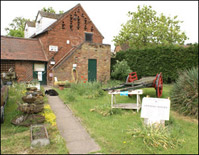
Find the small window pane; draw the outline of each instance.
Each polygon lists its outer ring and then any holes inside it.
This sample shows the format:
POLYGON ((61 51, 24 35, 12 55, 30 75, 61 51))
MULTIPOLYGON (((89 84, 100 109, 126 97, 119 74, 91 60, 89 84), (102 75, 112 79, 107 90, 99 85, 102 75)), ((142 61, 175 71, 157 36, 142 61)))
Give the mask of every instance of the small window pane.
POLYGON ((92 41, 93 34, 89 33, 85 33, 85 41, 93 42, 92 41))

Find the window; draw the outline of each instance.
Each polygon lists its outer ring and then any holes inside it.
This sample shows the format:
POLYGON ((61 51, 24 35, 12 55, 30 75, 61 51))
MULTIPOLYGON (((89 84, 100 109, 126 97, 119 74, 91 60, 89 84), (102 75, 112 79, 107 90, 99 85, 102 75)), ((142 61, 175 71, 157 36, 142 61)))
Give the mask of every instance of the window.
POLYGON ((92 42, 93 38, 93 34, 91 33, 85 33, 85 41, 92 42))

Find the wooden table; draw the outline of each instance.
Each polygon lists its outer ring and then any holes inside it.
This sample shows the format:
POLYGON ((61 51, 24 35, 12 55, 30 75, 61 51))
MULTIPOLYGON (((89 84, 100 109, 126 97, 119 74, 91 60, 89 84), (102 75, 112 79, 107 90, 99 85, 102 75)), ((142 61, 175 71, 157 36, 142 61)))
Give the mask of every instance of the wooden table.
POLYGON ((111 95, 111 108, 115 108, 128 109, 137 109, 137 113, 141 107, 141 102, 140 95, 144 93, 143 92, 142 90, 130 90, 123 92, 122 92, 119 90, 109 90, 108 93, 109 94, 111 95), (123 96, 122 95, 126 96, 131 95, 136 95, 137 97, 137 103, 126 103, 116 104, 116 99, 115 95, 119 95, 123 96))

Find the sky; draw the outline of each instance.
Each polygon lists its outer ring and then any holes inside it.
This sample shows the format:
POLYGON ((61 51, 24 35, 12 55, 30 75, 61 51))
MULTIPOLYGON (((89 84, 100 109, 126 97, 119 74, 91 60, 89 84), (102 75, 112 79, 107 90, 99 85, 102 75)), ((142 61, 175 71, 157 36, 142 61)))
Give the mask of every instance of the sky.
POLYGON ((16 17, 23 17, 29 19, 34 20, 36 16, 38 11, 44 7, 49 8, 47 7, 52 7, 58 13, 59 10, 63 10, 64 12, 70 9, 79 3, 80 3, 90 18, 101 33, 104 37, 103 44, 110 44, 112 51, 114 50, 115 46, 114 47, 113 36, 118 35, 121 28, 121 24, 125 24, 129 18, 127 15, 128 11, 135 12, 137 11, 137 7, 139 4, 142 8, 143 5, 152 6, 152 9, 156 11, 159 16, 162 12, 166 16, 174 17, 176 14, 178 17, 177 19, 184 22, 180 24, 181 30, 185 32, 189 39, 184 43, 193 43, 198 42, 198 1, 1 1, 1 35, 6 35, 6 31, 4 30, 12 21, 16 17))

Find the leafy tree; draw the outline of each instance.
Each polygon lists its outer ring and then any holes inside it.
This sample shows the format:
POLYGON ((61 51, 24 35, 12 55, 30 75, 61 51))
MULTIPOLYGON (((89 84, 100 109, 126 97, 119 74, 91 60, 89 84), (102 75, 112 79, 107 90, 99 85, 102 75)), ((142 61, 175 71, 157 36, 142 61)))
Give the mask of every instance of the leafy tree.
POLYGON ((56 13, 54 9, 52 7, 48 7, 48 8, 43 7, 42 11, 50 13, 54 13, 55 14, 56 13))
POLYGON ((26 19, 22 17, 17 17, 12 20, 12 23, 9 24, 9 27, 6 27, 5 30, 7 31, 7 35, 9 36, 20 37, 24 37, 24 30, 26 21, 30 21, 30 19, 26 19))
POLYGON ((120 80, 125 81, 129 73, 133 72, 132 71, 129 66, 126 60, 124 59, 121 61, 117 61, 115 65, 113 67, 113 72, 111 74, 112 78, 117 79, 115 80, 120 80))
POLYGON ((128 16, 132 18, 131 19, 127 21, 125 25, 123 24, 118 36, 114 36, 113 42, 114 40, 116 46, 117 45, 121 45, 125 43, 128 43, 131 48, 139 48, 146 47, 159 44, 167 45, 168 44, 184 44, 184 41, 188 39, 185 33, 180 31, 180 28, 179 23, 182 23, 182 21, 177 20, 177 16, 174 16, 174 18, 167 17, 162 14, 159 16, 155 15, 157 14, 155 10, 154 9, 153 11, 151 6, 148 7, 144 5, 143 8, 137 7, 137 12, 128 12, 128 16))
MULTIPOLYGON (((11 21, 13 22, 8 25, 10 26, 5 28, 5 29, 7 32, 7 36, 22 37, 24 37, 24 30, 26 21, 30 21, 30 19, 26 19, 22 17, 17 17, 15 18, 11 21)), ((42 10, 45 12, 54 13, 56 13, 54 9, 51 7, 45 8, 45 6, 42 10)), ((59 14, 63 14, 65 12, 61 10, 60 9, 59 14)))
POLYGON ((61 10, 60 9, 59 14, 63 14, 64 12, 65 11, 61 10))

